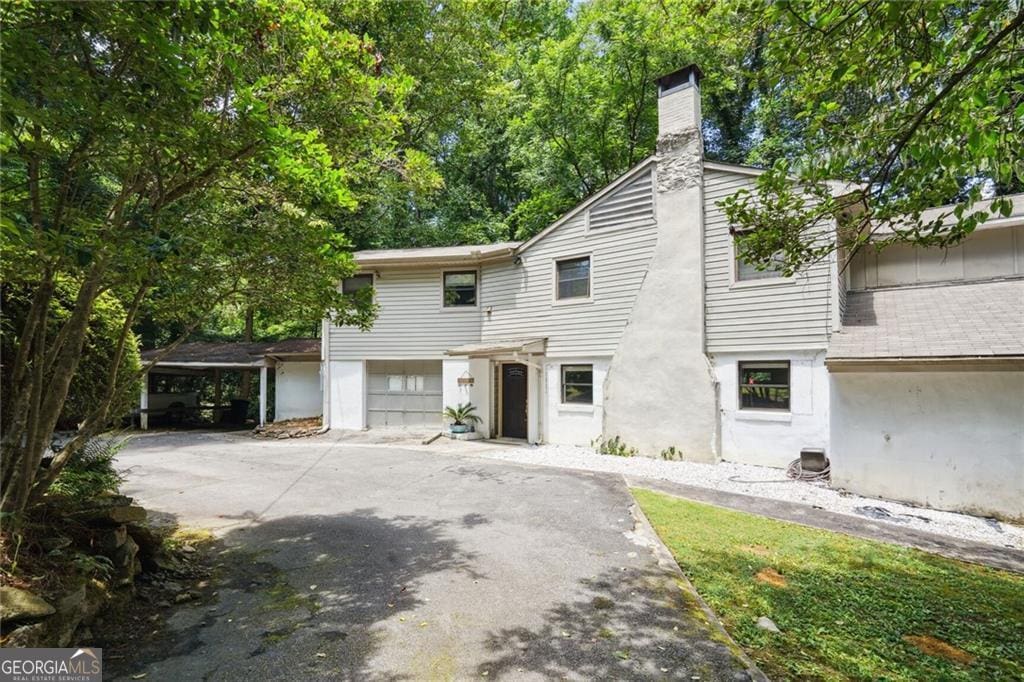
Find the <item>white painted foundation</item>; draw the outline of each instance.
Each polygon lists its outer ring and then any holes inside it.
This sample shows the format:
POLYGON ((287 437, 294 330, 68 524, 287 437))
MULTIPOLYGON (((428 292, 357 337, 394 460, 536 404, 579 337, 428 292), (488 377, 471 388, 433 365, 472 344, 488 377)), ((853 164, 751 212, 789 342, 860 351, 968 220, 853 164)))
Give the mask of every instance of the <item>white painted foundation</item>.
POLYGON ((489 363, 488 359, 472 359, 459 358, 444 360, 442 364, 442 390, 444 407, 470 402, 477 408, 475 413, 482 421, 474 428, 479 434, 490 435, 492 410, 490 401, 491 383, 489 363), (460 378, 472 380, 472 385, 458 383, 460 378))
POLYGON ((862 494, 942 509, 1024 520, 1024 372, 938 372, 832 373, 832 484, 862 494))
POLYGON ((321 415, 323 400, 320 375, 320 363, 316 361, 279 361, 275 366, 275 421, 297 418, 315 417, 321 415))
POLYGON ((543 442, 571 445, 589 445, 602 434, 604 395, 604 385, 609 363, 609 358, 562 358, 545 360, 544 365, 544 387, 545 385, 543 428, 543 442), (587 365, 593 365, 593 405, 563 404, 561 398, 561 365, 587 365))
POLYGON ((330 361, 330 416, 329 427, 335 429, 363 429, 366 425, 366 373, 365 362, 361 360, 353 361, 330 361))
POLYGON ((756 352, 737 354, 716 353, 713 357, 714 370, 720 387, 721 447, 724 460, 760 466, 784 467, 798 457, 801 449, 807 447, 824 448, 829 456, 829 376, 824 363, 825 349, 816 351, 756 352), (739 361, 790 361, 790 411, 739 409, 739 361))

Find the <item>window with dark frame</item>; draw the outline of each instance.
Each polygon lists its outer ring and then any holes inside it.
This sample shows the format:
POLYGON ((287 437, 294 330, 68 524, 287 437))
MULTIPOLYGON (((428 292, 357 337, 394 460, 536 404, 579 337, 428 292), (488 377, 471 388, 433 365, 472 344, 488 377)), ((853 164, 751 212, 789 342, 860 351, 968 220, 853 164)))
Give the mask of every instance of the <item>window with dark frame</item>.
POLYGON ((767 361, 763 362, 739 362, 739 409, 767 409, 788 411, 790 407, 790 363, 786 361, 767 361))
POLYGON ((575 298, 586 298, 590 296, 590 256, 585 257, 556 261, 556 298, 560 300, 575 298))
POLYGON ((342 283, 342 294, 353 294, 365 288, 373 286, 373 274, 359 274, 344 279, 342 283))
POLYGON ((593 365, 561 365, 562 404, 593 404, 593 365))
POLYGON ((477 305, 477 273, 473 271, 465 271, 463 272, 444 272, 443 277, 443 306, 448 307, 473 306, 477 305))

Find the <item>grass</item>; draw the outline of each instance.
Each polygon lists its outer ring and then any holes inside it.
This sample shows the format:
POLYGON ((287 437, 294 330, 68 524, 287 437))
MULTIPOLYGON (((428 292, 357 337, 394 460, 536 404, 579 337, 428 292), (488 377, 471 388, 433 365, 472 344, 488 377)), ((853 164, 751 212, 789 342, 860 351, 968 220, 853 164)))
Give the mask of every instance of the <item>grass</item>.
POLYGON ((915 550, 855 538, 683 500, 644 490, 633 490, 635 498, 698 592, 719 616, 729 632, 771 679, 1024 680, 1024 576, 946 559, 915 550), (759 616, 769 616, 782 631, 777 635, 755 627, 759 616))

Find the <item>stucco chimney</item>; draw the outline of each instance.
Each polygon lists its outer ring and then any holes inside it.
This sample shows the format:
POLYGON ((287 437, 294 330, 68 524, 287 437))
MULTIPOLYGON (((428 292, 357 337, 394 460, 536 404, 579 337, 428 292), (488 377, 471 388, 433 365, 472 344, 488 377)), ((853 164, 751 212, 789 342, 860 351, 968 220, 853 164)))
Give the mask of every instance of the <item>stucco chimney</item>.
POLYGON ((605 380, 603 437, 620 437, 627 445, 637 447, 644 455, 655 456, 671 447, 691 461, 716 461, 719 450, 717 390, 713 368, 704 352, 703 161, 699 84, 702 74, 693 64, 658 79, 659 135, 657 143, 656 196, 657 244, 605 380))
POLYGON ((699 82, 704 76, 696 65, 692 64, 655 80, 658 86, 659 140, 687 131, 701 129, 701 111, 699 89, 699 82))

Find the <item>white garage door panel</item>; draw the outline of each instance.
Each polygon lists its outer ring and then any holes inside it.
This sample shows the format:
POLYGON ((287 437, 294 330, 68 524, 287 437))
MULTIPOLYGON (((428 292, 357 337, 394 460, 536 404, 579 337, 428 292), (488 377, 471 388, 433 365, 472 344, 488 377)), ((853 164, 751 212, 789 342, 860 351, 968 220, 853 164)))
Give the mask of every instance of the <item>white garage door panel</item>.
POLYGON ((368 390, 367 401, 368 425, 372 427, 389 426, 437 426, 441 425, 442 397, 442 361, 428 361, 411 360, 407 361, 368 361, 368 390))

